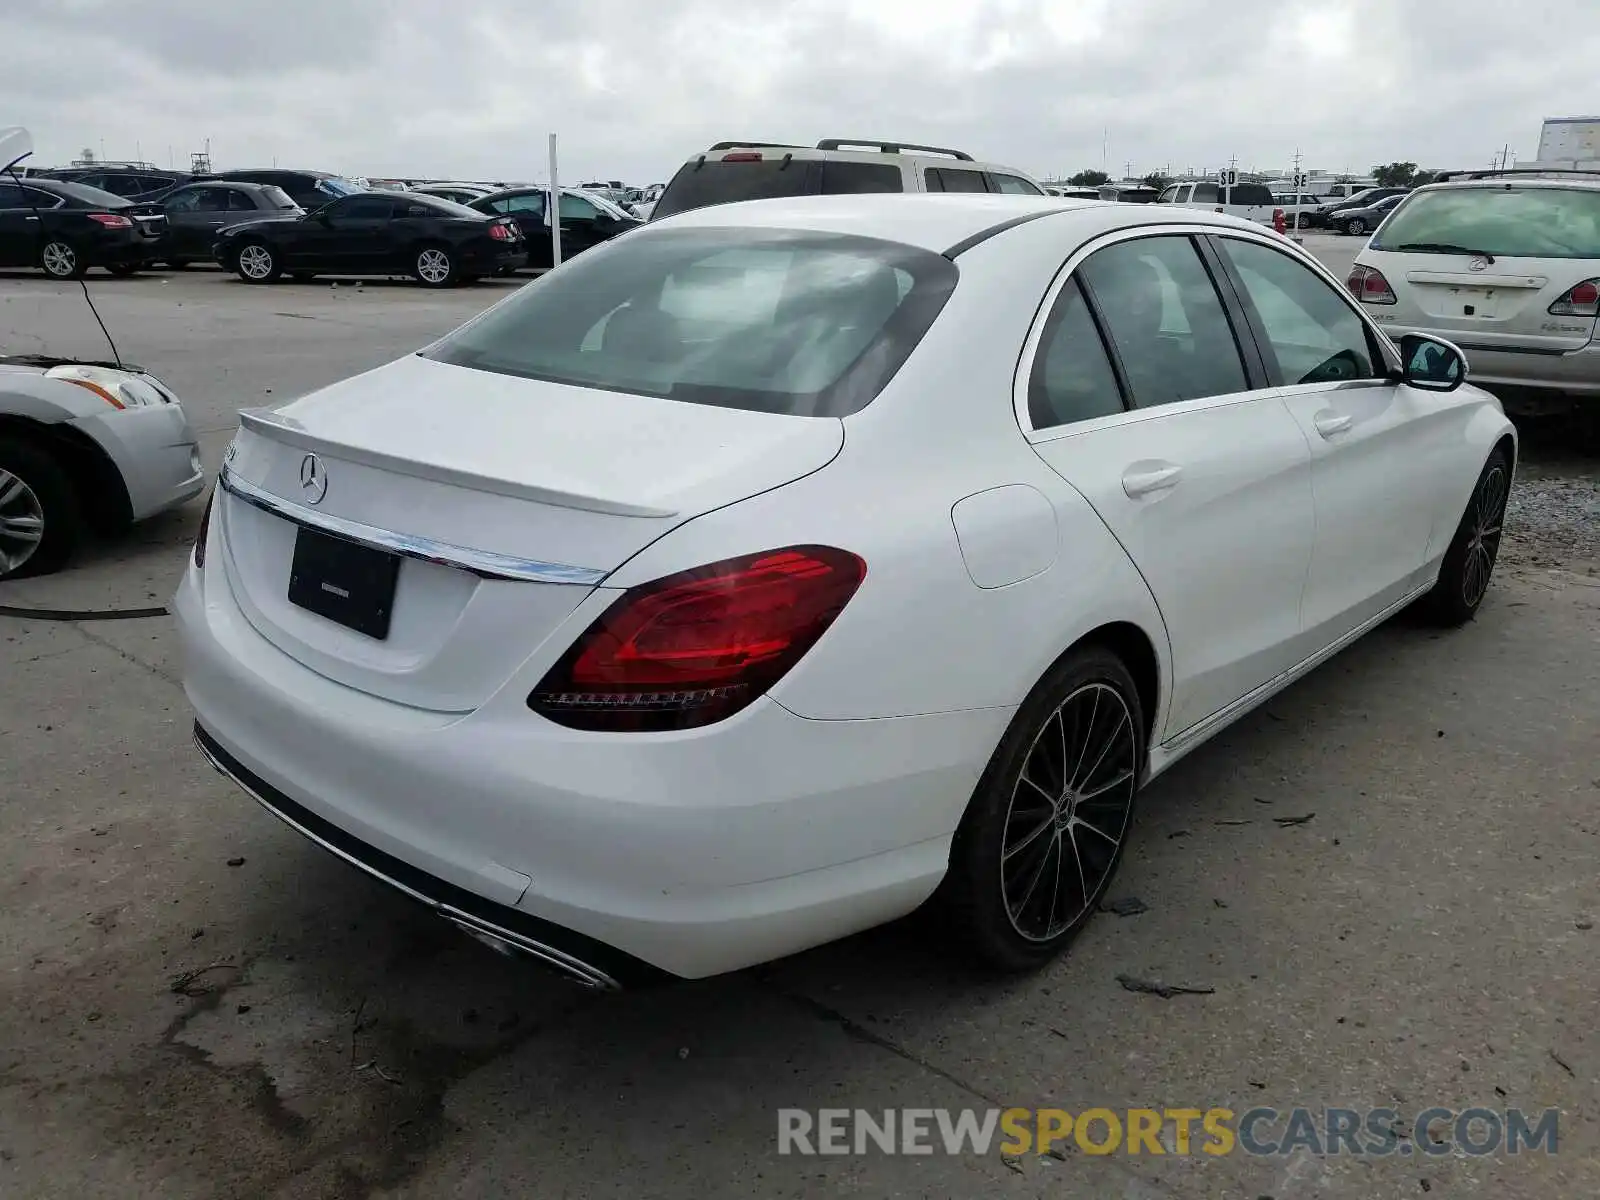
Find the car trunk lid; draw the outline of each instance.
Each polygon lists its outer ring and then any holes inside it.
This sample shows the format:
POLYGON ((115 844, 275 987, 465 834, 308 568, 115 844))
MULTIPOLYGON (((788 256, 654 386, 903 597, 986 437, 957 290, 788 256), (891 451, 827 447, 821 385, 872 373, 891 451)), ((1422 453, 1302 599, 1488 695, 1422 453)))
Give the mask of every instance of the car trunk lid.
POLYGON ((1484 255, 1393 251, 1363 253, 1356 262, 1380 270, 1392 285, 1407 284, 1397 293, 1400 304, 1412 311, 1394 313, 1397 322, 1455 334, 1484 345, 1513 345, 1557 352, 1578 349, 1589 343, 1597 327, 1593 317, 1557 315, 1548 310, 1574 286, 1595 274, 1593 264, 1579 259, 1564 262, 1495 255, 1491 263, 1484 255))
POLYGON ((843 445, 840 420, 746 412, 499 375, 411 356, 275 410, 248 411, 224 468, 221 555, 233 591, 252 626, 282 650, 320 674, 370 694, 437 711, 467 712, 484 702, 610 572, 660 536, 697 515, 792 481, 827 465, 843 445))

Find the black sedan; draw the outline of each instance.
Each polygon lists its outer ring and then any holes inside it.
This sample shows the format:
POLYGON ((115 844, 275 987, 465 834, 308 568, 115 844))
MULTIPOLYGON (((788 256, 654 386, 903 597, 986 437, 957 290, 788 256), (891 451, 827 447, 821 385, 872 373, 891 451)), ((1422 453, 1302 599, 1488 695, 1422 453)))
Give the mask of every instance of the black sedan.
POLYGON ((151 260, 166 230, 166 218, 155 205, 137 205, 109 193, 67 181, 31 177, 19 182, 0 176, 0 267, 40 267, 53 279, 76 279, 92 266, 102 266, 115 275, 131 275, 151 260))
POLYGON ((218 229, 249 220, 298 215, 304 211, 279 187, 239 182, 189 183, 168 193, 158 202, 168 221, 167 234, 159 249, 160 258, 170 267, 182 269, 194 260, 209 260, 218 229))
POLYGON ((1370 208, 1382 200, 1407 194, 1411 189, 1407 187, 1376 187, 1366 189, 1348 197, 1338 198, 1320 205, 1304 214, 1311 227, 1338 229, 1343 216, 1349 211, 1370 208))
MULTIPOLYGON (((563 260, 643 224, 641 220, 602 197, 573 189, 562 189, 559 212, 563 260)), ((548 268, 554 263, 550 228, 547 220, 548 190, 536 188, 518 188, 497 192, 472 202, 469 207, 487 214, 511 217, 520 229, 527 244, 529 267, 548 268)))
POLYGON ((212 248, 215 259, 248 283, 270 283, 287 273, 296 280, 307 280, 319 274, 388 276, 409 275, 425 286, 442 287, 516 269, 526 262, 527 246, 513 221, 486 215, 437 198, 407 194, 361 193, 336 200, 312 212, 223 227, 212 248))
POLYGON ((1365 235, 1376 229, 1393 208, 1406 198, 1407 193, 1390 195, 1366 206, 1339 209, 1329 217, 1329 227, 1339 232, 1350 235, 1365 235))

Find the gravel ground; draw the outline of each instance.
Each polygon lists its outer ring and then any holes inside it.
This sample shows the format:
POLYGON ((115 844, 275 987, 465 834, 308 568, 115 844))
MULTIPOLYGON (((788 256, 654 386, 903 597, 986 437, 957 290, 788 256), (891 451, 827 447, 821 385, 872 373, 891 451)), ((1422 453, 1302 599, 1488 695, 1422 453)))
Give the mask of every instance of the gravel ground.
POLYGON ((1552 464, 1532 462, 1520 472, 1508 503, 1506 532, 1501 551, 1502 561, 1508 565, 1555 566, 1578 564, 1590 574, 1596 573, 1596 562, 1600 562, 1600 465, 1594 461, 1552 464))

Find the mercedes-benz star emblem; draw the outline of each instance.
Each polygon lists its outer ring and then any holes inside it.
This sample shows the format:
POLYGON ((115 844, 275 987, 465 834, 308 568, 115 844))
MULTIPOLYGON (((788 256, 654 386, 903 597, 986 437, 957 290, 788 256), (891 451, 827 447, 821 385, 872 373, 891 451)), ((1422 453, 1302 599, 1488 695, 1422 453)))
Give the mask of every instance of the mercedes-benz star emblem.
POLYGON ((315 453, 308 453, 303 458, 300 467, 300 482, 303 494, 310 505, 317 505, 324 499, 328 486, 325 468, 315 453))
POLYGON ((1481 256, 1472 258, 1468 265, 1470 270, 1476 272, 1480 272, 1486 270, 1490 264, 1488 258, 1481 256))

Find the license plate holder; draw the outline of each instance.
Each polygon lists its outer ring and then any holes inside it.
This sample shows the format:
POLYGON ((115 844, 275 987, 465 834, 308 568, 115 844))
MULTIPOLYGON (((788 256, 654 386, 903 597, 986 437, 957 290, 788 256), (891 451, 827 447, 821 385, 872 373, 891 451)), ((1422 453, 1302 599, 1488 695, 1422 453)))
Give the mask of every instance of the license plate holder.
POLYGON ((302 526, 297 532, 288 588, 290 602, 380 642, 388 638, 401 560, 396 555, 302 526))

